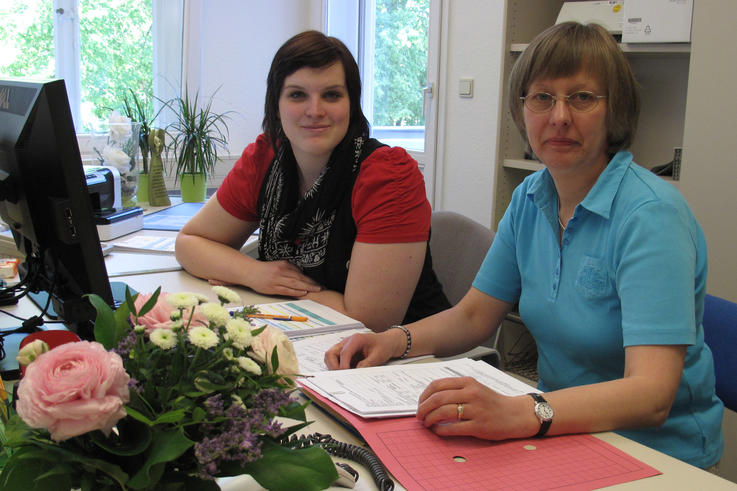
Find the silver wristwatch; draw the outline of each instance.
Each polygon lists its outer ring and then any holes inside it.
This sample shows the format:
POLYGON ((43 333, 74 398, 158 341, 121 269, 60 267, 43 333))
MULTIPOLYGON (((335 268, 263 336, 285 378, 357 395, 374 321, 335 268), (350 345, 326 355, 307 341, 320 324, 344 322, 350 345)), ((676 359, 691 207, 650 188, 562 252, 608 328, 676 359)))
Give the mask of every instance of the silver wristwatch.
POLYGON ((535 401, 534 412, 540 422, 540 428, 535 437, 541 437, 546 434, 552 422, 554 414, 552 407, 548 403, 543 396, 537 393, 528 393, 535 401))

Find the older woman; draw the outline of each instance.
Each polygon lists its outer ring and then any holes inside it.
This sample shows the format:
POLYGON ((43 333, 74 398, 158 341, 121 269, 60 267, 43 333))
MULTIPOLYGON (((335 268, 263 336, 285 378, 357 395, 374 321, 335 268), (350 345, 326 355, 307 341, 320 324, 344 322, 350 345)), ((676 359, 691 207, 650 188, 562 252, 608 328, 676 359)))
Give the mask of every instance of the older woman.
POLYGON ((530 44, 513 67, 510 82, 510 108, 523 137, 546 168, 527 177, 514 193, 492 245, 470 291, 457 306, 416 323, 376 335, 356 335, 326 352, 326 362, 330 368, 347 368, 357 359, 359 367, 383 363, 392 357, 430 353, 448 355, 461 352, 487 339, 515 303, 538 346, 539 396, 504 397, 470 378, 452 378, 433 381, 420 397, 417 417, 439 435, 470 435, 494 440, 571 433, 617 430, 624 435, 697 466, 710 467, 721 458, 723 443, 721 424, 723 406, 715 394, 712 356, 703 339, 702 319, 707 265, 704 235, 682 196, 669 184, 634 163, 627 149, 632 140, 639 110, 637 86, 628 63, 611 36, 601 26, 566 23, 550 27, 530 44))
POLYGON ((379 331, 396 322, 411 322, 450 306, 433 271, 428 243, 431 209, 426 197, 423 177, 416 162, 402 148, 385 146, 368 137, 369 125, 360 108, 361 83, 357 65, 348 50, 340 41, 316 31, 306 31, 291 38, 277 51, 268 74, 263 134, 248 146, 213 198, 181 229, 176 242, 176 257, 189 273, 220 283, 245 285, 261 293, 311 299, 335 308, 379 331), (259 260, 240 254, 238 249, 259 226, 259 260))

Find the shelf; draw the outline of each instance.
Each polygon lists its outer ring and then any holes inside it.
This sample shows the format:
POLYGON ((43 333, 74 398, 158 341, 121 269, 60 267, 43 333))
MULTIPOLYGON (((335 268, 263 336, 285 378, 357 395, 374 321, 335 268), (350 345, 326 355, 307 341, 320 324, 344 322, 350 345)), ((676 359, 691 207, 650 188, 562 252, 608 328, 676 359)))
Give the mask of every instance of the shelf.
POLYGON ((504 159, 503 166, 507 168, 519 169, 531 171, 536 171, 544 169, 546 167, 541 163, 535 160, 515 159, 504 159))
MULTIPOLYGON (((660 56, 669 54, 678 55, 686 55, 690 54, 690 43, 620 43, 620 48, 626 53, 638 55, 658 55, 660 56)), ((529 45, 526 43, 512 43, 510 46, 510 52, 515 53, 521 53, 529 45)))

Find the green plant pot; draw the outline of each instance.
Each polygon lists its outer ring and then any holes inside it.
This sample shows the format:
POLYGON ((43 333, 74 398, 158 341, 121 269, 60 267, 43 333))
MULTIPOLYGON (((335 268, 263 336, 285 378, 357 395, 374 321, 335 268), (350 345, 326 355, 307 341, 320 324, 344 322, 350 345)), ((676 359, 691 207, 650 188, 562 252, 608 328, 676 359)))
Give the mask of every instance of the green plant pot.
POLYGON ((185 174, 180 177, 180 187, 183 202, 188 202, 192 203, 205 201, 206 193, 206 176, 203 174, 185 174))
POLYGON ((144 202, 149 203, 149 173, 139 173, 138 178, 138 184, 136 196, 139 203, 144 202))

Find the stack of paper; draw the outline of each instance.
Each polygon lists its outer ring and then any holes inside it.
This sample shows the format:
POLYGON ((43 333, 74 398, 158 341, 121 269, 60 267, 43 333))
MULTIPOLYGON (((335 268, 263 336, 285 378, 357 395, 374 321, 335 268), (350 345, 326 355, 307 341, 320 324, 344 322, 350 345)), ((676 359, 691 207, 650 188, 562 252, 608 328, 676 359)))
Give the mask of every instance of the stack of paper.
POLYGON ((482 361, 465 358, 448 361, 402 365, 394 365, 316 373, 310 377, 299 379, 299 383, 355 414, 365 418, 382 418, 415 415, 419 397, 430 382, 439 378, 470 376, 499 393, 511 396, 524 394, 534 391, 530 386, 482 361))

